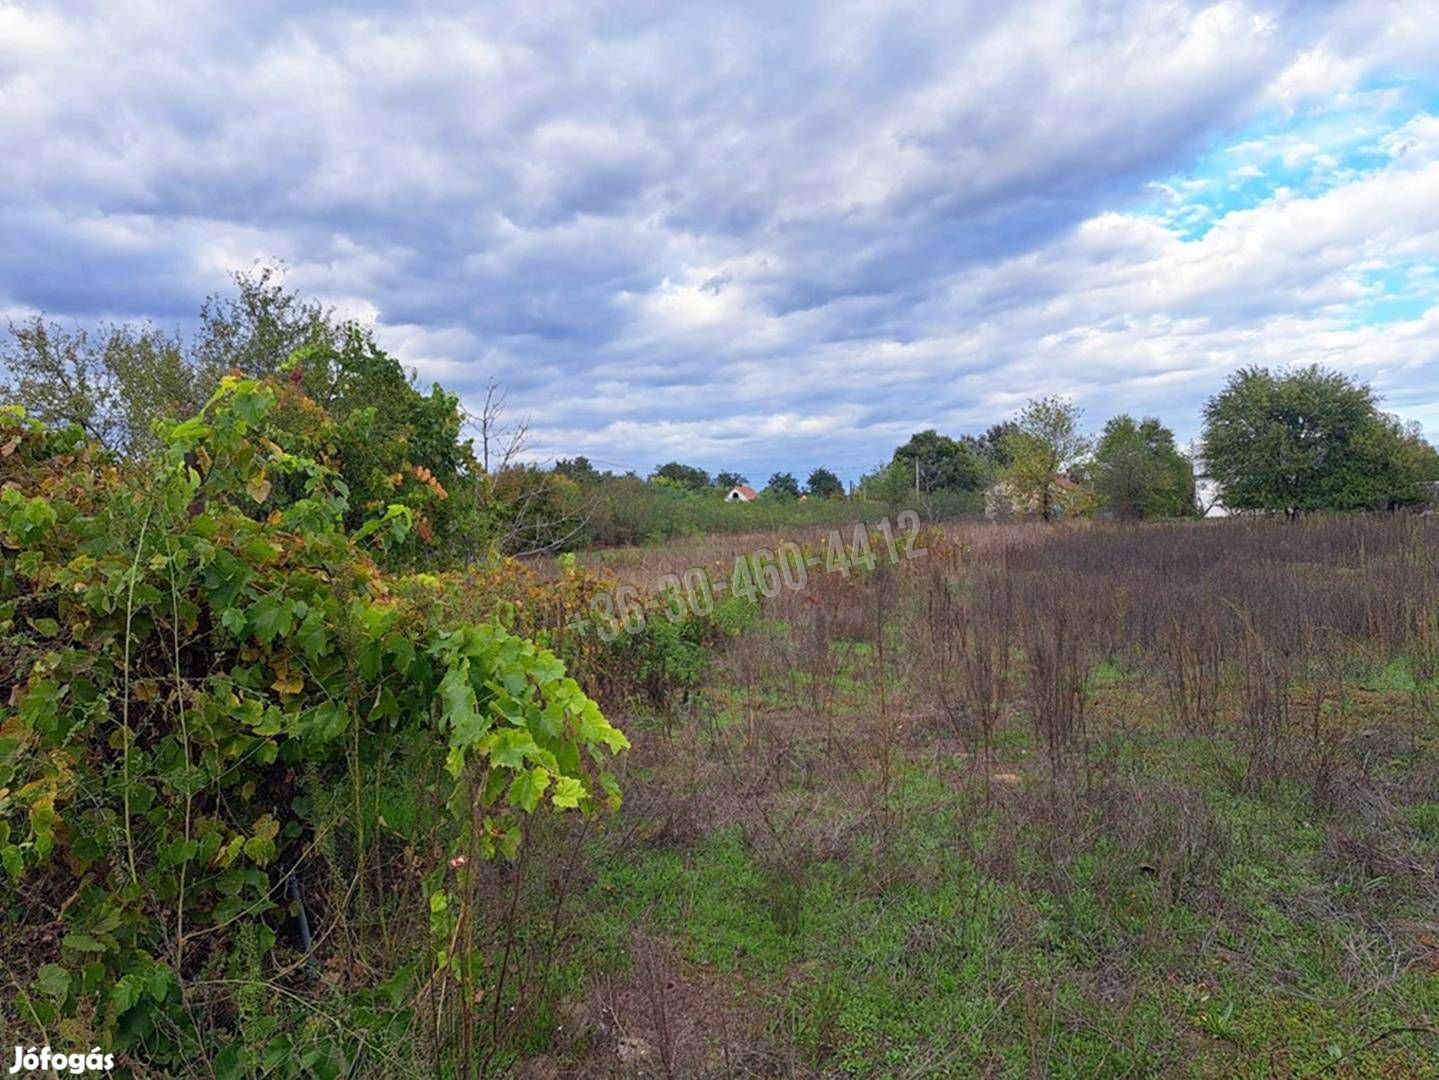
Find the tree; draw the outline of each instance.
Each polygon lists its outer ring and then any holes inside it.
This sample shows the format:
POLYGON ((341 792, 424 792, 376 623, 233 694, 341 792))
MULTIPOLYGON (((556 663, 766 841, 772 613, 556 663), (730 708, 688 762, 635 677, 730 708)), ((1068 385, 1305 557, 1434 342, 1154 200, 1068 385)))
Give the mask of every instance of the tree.
POLYGON ((558 459, 555 463, 553 471, 558 474, 569 478, 579 484, 587 484, 597 482, 602 474, 596 470, 590 461, 586 456, 580 455, 569 459, 558 459))
POLYGON ((993 471, 999 470, 1010 463, 1005 439, 1015 426, 1014 421, 1006 421, 991 426, 981 436, 965 435, 960 437, 959 443, 972 451, 993 471))
POLYGON ((929 429, 915 434, 904 444, 895 450, 893 462, 906 464, 910 470, 911 486, 915 486, 916 462, 919 489, 923 492, 946 491, 978 491, 985 486, 988 474, 984 461, 972 447, 929 429))
MULTIPOLYGON (((75 425, 122 458, 139 461, 160 446, 156 422, 198 413, 231 371, 272 380, 279 393, 273 418, 316 457, 335 468, 347 491, 346 526, 352 528, 394 503, 412 511, 416 527, 407 540, 386 552, 389 561, 434 563, 487 545, 494 535, 482 518, 490 511, 477 496, 477 467, 470 442, 461 436, 465 418, 457 397, 436 385, 421 391, 412 373, 377 345, 368 329, 352 322, 337 322, 327 309, 284 288, 275 269, 234 276, 235 295, 209 297, 202 307, 197 335, 189 342, 144 324, 68 330, 38 317, 12 326, 0 352, 8 377, 0 389, 0 399, 23 405, 29 414, 49 425, 75 425)), ((278 465, 265 477, 265 505, 303 496, 302 479, 278 465)))
POLYGON ((237 369, 253 377, 271 376, 280 370, 294 351, 305 346, 338 346, 345 335, 345 324, 320 302, 305 297, 284 285, 284 266, 263 266, 253 272, 240 271, 232 275, 234 294, 211 294, 201 307, 199 332, 190 349, 189 361, 204 381, 216 381, 228 371, 237 369))
POLYGON ((491 378, 486 384, 479 414, 469 414, 469 421, 479 439, 478 458, 481 469, 488 477, 504 472, 516 464, 527 443, 529 435, 529 422, 527 418, 511 423, 505 420, 507 409, 507 392, 497 380, 491 378))
POLYGON ((740 473, 728 471, 721 471, 715 475, 714 485, 718 488, 728 491, 738 486, 747 484, 747 479, 740 473))
POLYGON ((96 442, 126 457, 137 457, 158 445, 150 429, 153 420, 196 412, 217 382, 202 381, 184 356, 183 343, 148 326, 111 325, 90 331, 80 328, 71 330, 37 316, 23 322, 9 324, 9 338, 0 354, 7 377, 0 385, 0 399, 24 406, 28 414, 51 426, 77 426, 96 442))
POLYGON ((680 487, 692 490, 700 490, 710 486, 710 478, 706 471, 698 467, 686 465, 676 462, 671 462, 661 466, 651 474, 651 479, 662 479, 680 487))
POLYGON ((341 348, 349 331, 328 310, 284 287, 280 269, 269 267, 233 275, 234 295, 212 294, 201 307, 198 332, 190 343, 147 324, 114 324, 70 331, 39 316, 9 327, 9 340, 0 352, 8 377, 0 386, 0 398, 25 406, 28 413, 48 424, 76 424, 99 443, 129 459, 140 457, 158 446, 152 422, 195 414, 215 391, 223 374, 236 369, 253 378, 274 375, 301 347, 341 348))
POLYGON ((337 328, 338 338, 299 347, 284 361, 274 380, 283 390, 275 409, 275 420, 319 453, 332 454, 348 492, 347 527, 355 529, 393 504, 407 505, 415 515, 416 530, 406 543, 392 548, 392 558, 408 563, 445 561, 457 557, 473 557, 493 536, 501 515, 482 495, 489 478, 480 471, 470 440, 462 438, 464 415, 457 396, 436 385, 420 390, 413 373, 378 345, 368 329, 351 322, 337 328))
POLYGON ((807 493, 814 498, 827 498, 842 497, 844 493, 843 485, 837 476, 831 471, 822 467, 817 467, 810 473, 806 487, 807 493))
POLYGON ((873 471, 862 476, 859 482, 858 491, 863 498, 883 503, 893 512, 901 508, 915 505, 919 499, 914 490, 912 466, 901 459, 897 458, 877 466, 873 471))
POLYGON ((1370 422, 1362 425, 1353 433, 1346 448, 1332 454, 1335 461, 1332 469, 1319 486, 1325 502, 1304 509, 1343 511, 1364 510, 1393 510, 1430 501, 1439 472, 1439 453, 1423 439, 1419 425, 1405 425, 1395 417, 1377 411, 1370 422))
POLYGON ((1003 436, 1004 448, 1010 462, 1002 472, 1016 506, 1033 506, 1043 520, 1051 521, 1060 508, 1060 493, 1065 484, 1067 471, 1080 462, 1089 449, 1089 440, 1079 433, 1078 426, 1081 411, 1069 399, 1048 396, 1030 400, 1014 422, 1014 426, 1003 436))
POLYGON ((787 499, 797 499, 801 493, 799 485, 794 476, 787 472, 776 472, 771 476, 765 489, 766 494, 776 498, 787 499))
POLYGON ((1117 517, 1125 519, 1184 516, 1195 512, 1195 485, 1192 465, 1178 450, 1171 431, 1153 417, 1136 422, 1132 416, 1125 414, 1113 418, 1106 424, 1097 445, 1091 475, 1101 504, 1117 517))
POLYGON ((1208 400, 1204 409, 1203 455, 1208 476, 1219 486, 1223 504, 1231 510, 1283 513, 1292 519, 1305 512, 1391 508, 1420 500, 1425 481, 1434 479, 1434 453, 1416 433, 1380 411, 1371 387, 1339 372, 1314 365, 1276 374, 1256 366, 1234 372, 1221 392, 1208 400))

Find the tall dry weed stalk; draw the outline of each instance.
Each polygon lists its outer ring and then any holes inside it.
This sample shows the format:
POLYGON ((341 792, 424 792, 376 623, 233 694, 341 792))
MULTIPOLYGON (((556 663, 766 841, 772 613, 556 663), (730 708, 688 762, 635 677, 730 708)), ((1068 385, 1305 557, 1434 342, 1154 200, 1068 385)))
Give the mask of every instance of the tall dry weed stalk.
POLYGON ((1293 675, 1291 654, 1267 641, 1247 611, 1237 610, 1243 631, 1239 636, 1238 681, 1241 708, 1238 735, 1243 754, 1243 770, 1238 778, 1241 789, 1253 790, 1270 783, 1278 776, 1290 721, 1289 687, 1293 675))
POLYGON ((1035 733, 1045 746, 1052 778, 1057 780, 1068 751, 1085 738, 1085 681, 1090 656, 1085 627, 1081 625, 1074 606, 1051 576, 1033 583, 1026 598, 1024 615, 1020 622, 1020 637, 1026 656, 1027 701, 1035 733))
POLYGON ((925 603, 925 632, 922 639, 929 649, 930 680, 939 710, 956 738, 969 741, 975 767, 984 771, 986 800, 990 799, 994 734, 1002 722, 1009 694, 1014 643, 1014 589, 1010 578, 988 569, 976 569, 967 581, 959 581, 943 566, 930 575, 925 603))
POLYGON ((1202 613, 1190 618, 1171 616, 1168 634, 1163 638, 1160 669, 1172 715, 1180 730, 1187 734, 1212 734, 1218 715, 1224 657, 1222 636, 1216 621, 1202 613))

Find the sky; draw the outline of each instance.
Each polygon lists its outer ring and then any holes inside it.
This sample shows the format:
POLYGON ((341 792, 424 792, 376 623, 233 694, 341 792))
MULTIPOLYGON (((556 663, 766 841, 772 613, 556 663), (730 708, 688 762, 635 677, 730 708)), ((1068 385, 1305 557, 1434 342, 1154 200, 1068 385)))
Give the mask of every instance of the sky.
POLYGON ((671 459, 763 479, 823 465, 852 480, 917 430, 980 432, 1042 393, 1071 395, 1092 431, 1118 411, 1160 416, 1184 440, 1198 433, 1202 405, 1238 366, 1324 363, 1373 383, 1389 409, 1439 435, 1439 20, 1434 0, 1231 2, 713 3, 504 4, 0 2, 0 315, 80 323, 139 319, 182 330, 232 272, 282 261, 289 285, 367 323, 402 362, 475 403, 491 378, 506 386, 511 417, 529 417, 535 459, 584 454, 602 466, 644 473, 671 459))

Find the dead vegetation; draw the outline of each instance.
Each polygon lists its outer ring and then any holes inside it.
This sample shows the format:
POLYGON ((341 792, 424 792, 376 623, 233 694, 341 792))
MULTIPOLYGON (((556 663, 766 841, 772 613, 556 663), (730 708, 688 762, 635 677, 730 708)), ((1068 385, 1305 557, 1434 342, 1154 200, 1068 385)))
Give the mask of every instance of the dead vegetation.
MULTIPOLYGON (((1082 1075, 1113 1074, 1418 1075, 1437 1050, 1431 1002, 1439 966, 1439 765, 1433 680, 1439 528, 1429 521, 1348 519, 1289 525, 1265 521, 1127 528, 961 528, 934 539, 924 560, 845 575, 819 573, 767 603, 764 622, 725 644, 678 724, 621 716, 632 739, 622 812, 579 837, 533 837, 546 865, 568 868, 527 885, 522 910, 549 902, 556 948, 546 981, 530 975, 509 1036, 520 1076, 1082 1075), (580 978, 562 961, 565 948, 590 956, 601 975, 580 978)), ((724 558, 752 539, 729 537, 650 551, 621 566, 643 578, 724 558)))

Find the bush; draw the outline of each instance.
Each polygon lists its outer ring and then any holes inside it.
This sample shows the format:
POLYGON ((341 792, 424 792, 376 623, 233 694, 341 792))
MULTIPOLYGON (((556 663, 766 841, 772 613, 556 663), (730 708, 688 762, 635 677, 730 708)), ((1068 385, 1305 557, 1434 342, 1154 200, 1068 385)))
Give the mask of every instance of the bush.
MULTIPOLYGON (((336 915, 355 902, 375 903, 394 917, 379 948, 372 923, 349 928, 364 956, 356 991, 398 971, 382 994, 386 1031, 404 1031, 413 1021, 410 986, 455 984, 468 1001, 485 969, 463 932, 483 859, 517 854, 526 817, 540 809, 585 812, 619 800, 606 760, 629 745, 551 652, 492 623, 450 622, 439 578, 386 576, 374 556, 407 539, 413 512, 397 503, 349 530, 347 489, 337 469, 300 450, 307 442, 275 421, 278 386, 229 376, 199 416, 164 431, 164 453, 142 466, 123 465, 72 430, 50 431, 12 408, 0 415, 0 676, 10 692, 0 704, 0 834, 5 952, 17 996, 0 1010, 8 1029, 56 1032, 69 1046, 99 1045, 166 1071, 340 1068, 344 1057, 329 1038, 308 1040, 259 1019, 260 972, 283 986, 299 966, 266 955, 311 945, 291 924, 302 884, 320 887, 317 850, 353 869, 349 893, 319 897, 336 915)), ((470 1038, 430 1018, 441 1038, 470 1038)))
POLYGON ((702 614, 691 610, 681 603, 671 604, 663 594, 658 605, 686 613, 675 620, 656 610, 637 628, 620 631, 602 652, 598 662, 605 674, 607 692, 619 698, 638 699, 664 713, 686 702, 705 680, 717 645, 749 628, 759 616, 759 604, 742 597, 730 597, 716 603, 710 613, 702 614))

